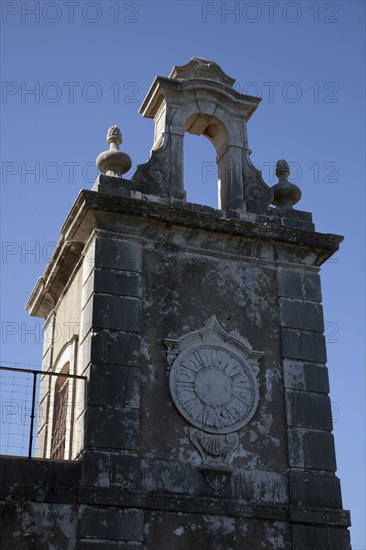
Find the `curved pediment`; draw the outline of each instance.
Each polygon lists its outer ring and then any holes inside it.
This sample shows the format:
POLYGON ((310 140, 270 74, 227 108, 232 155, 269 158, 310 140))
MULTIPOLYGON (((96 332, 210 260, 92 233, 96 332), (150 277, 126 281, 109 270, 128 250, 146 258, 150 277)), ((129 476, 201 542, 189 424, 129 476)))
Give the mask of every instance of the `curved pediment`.
POLYGON ((180 66, 175 66, 168 77, 175 80, 185 80, 201 78, 219 82, 228 86, 232 87, 236 80, 226 74, 217 63, 200 57, 193 57, 186 65, 180 66))

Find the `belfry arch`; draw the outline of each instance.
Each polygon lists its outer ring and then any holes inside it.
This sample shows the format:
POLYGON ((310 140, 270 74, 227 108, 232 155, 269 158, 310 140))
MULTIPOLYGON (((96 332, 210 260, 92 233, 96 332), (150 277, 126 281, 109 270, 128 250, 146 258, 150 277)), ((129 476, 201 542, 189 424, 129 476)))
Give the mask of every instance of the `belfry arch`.
MULTIPOLYGON (((225 185, 225 179, 224 156, 221 152, 226 150, 228 146, 230 138, 229 130, 223 121, 216 116, 199 111, 189 116, 184 123, 184 132, 189 134, 206 138, 210 141, 216 152, 217 177, 218 193, 218 207, 221 208, 223 201, 223 193, 226 188, 225 185)), ((184 156, 186 155, 186 151, 184 147, 184 156)))
POLYGON ((205 135, 195 135, 185 131, 184 142, 184 187, 186 194, 186 202, 191 203, 205 205, 217 209, 219 204, 218 191, 218 177, 215 146, 205 135))
POLYGON ((249 158, 250 152, 247 135, 247 122, 261 101, 257 97, 240 94, 233 87, 235 80, 225 74, 216 63, 198 58, 193 58, 186 66, 174 67, 169 77, 156 77, 140 109, 140 113, 145 117, 154 119, 155 125, 153 146, 150 159, 144 164, 139 165, 132 179, 153 187, 153 191, 176 199, 185 200, 184 180, 184 136, 186 132, 196 135, 206 136, 215 145, 218 173, 219 197, 219 209, 238 209, 255 212, 262 211, 272 202, 273 193, 263 180, 260 171, 253 166, 249 158))

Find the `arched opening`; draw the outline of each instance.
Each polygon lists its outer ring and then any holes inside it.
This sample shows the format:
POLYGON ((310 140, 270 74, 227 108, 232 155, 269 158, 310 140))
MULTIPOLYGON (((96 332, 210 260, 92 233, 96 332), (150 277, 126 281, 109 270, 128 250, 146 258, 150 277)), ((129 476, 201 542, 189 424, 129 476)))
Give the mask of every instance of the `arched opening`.
POLYGON ((216 152, 212 143, 203 136, 192 135, 186 131, 184 138, 184 188, 187 194, 187 201, 190 202, 213 207, 218 209, 218 170, 216 160, 216 152))
MULTIPOLYGON (((52 421, 52 429, 51 442, 50 459, 64 459, 65 455, 66 440, 69 388, 69 379, 64 376, 58 376, 54 388, 54 399, 52 421)), ((68 361, 64 366, 60 372, 60 374, 69 374, 70 368, 70 364, 68 361)))
POLYGON ((187 196, 188 201, 210 206, 217 208, 221 208, 221 192, 222 166, 217 163, 217 159, 227 147, 229 139, 228 131, 223 122, 213 115, 200 112, 194 112, 185 120, 184 125, 185 134, 184 139, 184 186, 187 196), (202 136, 206 137, 207 140, 198 139, 202 136))

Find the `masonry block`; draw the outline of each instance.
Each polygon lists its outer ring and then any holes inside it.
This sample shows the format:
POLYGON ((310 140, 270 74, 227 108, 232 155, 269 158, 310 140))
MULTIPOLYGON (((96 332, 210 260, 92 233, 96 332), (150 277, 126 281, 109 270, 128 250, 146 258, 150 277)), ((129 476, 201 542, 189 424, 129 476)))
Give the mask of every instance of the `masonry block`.
POLYGON ((135 410, 123 410, 108 408, 89 406, 86 412, 86 426, 85 447, 97 447, 101 448, 137 450, 139 441, 139 412, 135 410))
POLYGON ((304 371, 305 389, 312 391, 320 392, 329 393, 329 387, 328 368, 324 365, 319 365, 308 363, 304 363, 304 371))
POLYGON ((320 473, 312 473, 301 471, 289 471, 289 486, 291 503, 303 506, 308 506, 320 508, 333 508, 338 509, 342 508, 342 501, 340 484, 339 480, 336 476, 320 473))
POLYGON ((288 435, 289 461, 290 467, 301 468, 306 468, 316 470, 336 471, 334 439, 332 434, 325 432, 319 432, 305 429, 295 428, 288 428, 288 435))
POLYGON ((304 271, 302 281, 303 279, 303 283, 304 299, 306 300, 320 302, 322 301, 321 284, 320 277, 318 273, 314 272, 310 272, 304 271))
POLYGON ((106 295, 104 294, 95 294, 93 298, 93 315, 92 320, 94 328, 102 328, 116 330, 122 330, 132 332, 139 332, 141 329, 141 300, 136 298, 106 295))
POLYGON ((313 432, 309 431, 309 432, 304 433, 303 441, 304 457, 304 464, 305 468, 323 470, 336 471, 336 464, 335 453, 334 438, 332 434, 326 433, 313 432))
POLYGON ((140 401, 140 370, 132 367, 125 367, 117 365, 97 365, 93 364, 90 369, 90 379, 88 389, 88 404, 97 405, 105 405, 118 408, 138 408, 140 401))
POLYGON ((279 298, 281 321, 282 326, 296 328, 313 331, 324 332, 324 326, 322 306, 318 303, 295 300, 284 298, 279 298))
POLYGON ((79 528, 79 538, 90 538, 126 541, 143 541, 143 511, 138 509, 129 509, 109 507, 100 507, 80 505, 79 528))
POLYGON ((116 269, 126 271, 141 272, 141 247, 139 243, 122 239, 116 237, 98 236, 96 240, 95 253, 95 267, 116 269))
POLYGON ((200 491, 204 480, 201 472, 193 468, 188 464, 181 464, 174 462, 159 460, 144 460, 141 465, 142 475, 142 484, 145 490, 153 493, 194 494, 200 491), (199 491, 196 490, 199 486, 199 491))
POLYGON ((293 543, 293 550, 351 550, 350 539, 349 532, 345 529, 297 525, 292 525, 293 543))
POLYGON ((92 272, 86 282, 84 283, 82 291, 82 306, 84 306, 92 295, 94 293, 105 293, 115 295, 135 297, 141 297, 141 279, 140 274, 131 272, 103 269, 95 269, 92 272))
POLYGON ((124 455, 117 453, 111 453, 110 458, 110 474, 111 486, 117 487, 124 490, 139 490, 141 485, 141 479, 140 458, 133 456, 124 455))
POLYGON ((91 361, 98 363, 102 362, 117 365, 136 365, 140 363, 141 359, 141 337, 135 333, 128 333, 120 331, 104 330, 95 332, 91 337, 90 347, 91 361))
POLYGON ((326 362, 326 352, 324 335, 319 332, 306 331, 283 327, 281 330, 282 347, 283 357, 317 362, 326 362))
POLYGON ((301 271, 278 267, 278 291, 280 296, 303 299, 302 275, 301 271))
POLYGON ((303 271, 281 267, 278 267, 278 291, 280 296, 318 302, 322 301, 320 278, 318 273, 311 271, 303 271))
POLYGON ((325 365, 312 363, 306 363, 285 358, 283 362, 285 387, 291 389, 307 390, 312 392, 329 393, 328 369, 325 365))
POLYGON ((288 442, 289 464, 290 467, 300 468, 304 468, 304 463, 303 440, 303 434, 301 430, 294 428, 288 428, 288 442))
POLYGON ((83 487, 110 487, 110 452, 94 450, 91 452, 87 450, 83 454, 81 462, 82 464, 82 476, 81 483, 83 487))
POLYGON ((289 425, 294 426, 305 427, 331 431, 332 429, 332 422, 331 405, 329 397, 326 395, 321 395, 314 393, 300 391, 286 390, 286 398, 287 420, 289 425))
POLYGON ((140 350, 141 348, 141 336, 135 333, 130 333, 121 331, 105 330, 92 331, 90 330, 80 345, 79 352, 80 375, 84 373, 90 362, 97 363, 109 363, 115 365, 138 365, 141 360, 140 350))

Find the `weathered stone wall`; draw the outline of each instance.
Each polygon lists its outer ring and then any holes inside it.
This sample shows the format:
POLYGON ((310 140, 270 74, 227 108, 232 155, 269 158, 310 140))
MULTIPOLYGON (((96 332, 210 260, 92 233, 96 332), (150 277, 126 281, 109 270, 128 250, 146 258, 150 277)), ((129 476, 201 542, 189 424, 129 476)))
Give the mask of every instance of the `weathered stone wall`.
POLYGON ((77 516, 77 498, 81 467, 79 462, 58 462, 6 457, 0 457, 0 548, 6 550, 16 548, 20 550, 75 550, 76 546, 77 516))
POLYGON ((244 259, 244 254, 235 249, 235 243, 218 242, 220 252, 211 254, 207 244, 208 234, 194 236, 189 232, 180 232, 174 235, 172 231, 166 238, 166 243, 146 246, 144 253, 143 296, 144 325, 143 348, 147 350, 146 363, 142 377, 141 438, 144 456, 199 465, 201 461, 199 453, 189 440, 187 423, 175 408, 168 390, 166 352, 162 344, 163 338, 177 336, 203 327, 211 315, 215 314, 220 324, 228 331, 237 331, 249 341, 255 349, 267 351, 261 362, 259 377, 260 393, 259 405, 254 417, 240 433, 240 445, 232 464, 237 467, 270 471, 275 468, 277 472, 287 471, 286 451, 283 388, 281 380, 279 336, 279 317, 276 292, 276 272, 273 265, 263 260, 244 259), (174 250, 170 249, 174 240, 182 242, 174 250), (222 257, 222 250, 227 250, 227 257, 222 257), (162 426, 167 426, 163 438, 162 426))
MULTIPOLYGON (((69 374, 76 374, 79 334, 84 329, 80 327, 81 305, 82 270, 77 266, 68 281, 64 281, 65 286, 57 303, 45 322, 44 331, 42 366, 42 371, 60 372, 66 361, 69 365, 69 374), (70 348, 69 353, 63 354, 68 344, 70 348)), ((36 457, 49 458, 52 427, 52 415, 56 378, 44 375, 41 379, 40 395, 37 428, 36 457)), ((76 450, 80 450, 81 442, 83 438, 83 427, 75 424, 73 437, 74 443, 71 447, 71 453, 67 453, 67 459, 76 456, 76 450)), ((81 384, 70 380, 70 397, 73 393, 71 386, 75 384, 75 396, 74 401, 79 405, 83 401, 82 388, 81 384)), ((69 410, 74 406, 70 402, 68 406, 69 410)))
POLYGON ((81 294, 82 282, 82 271, 79 267, 73 275, 64 294, 56 306, 54 311, 55 319, 55 332, 53 356, 55 361, 65 345, 76 335, 78 336, 80 331, 81 294))

